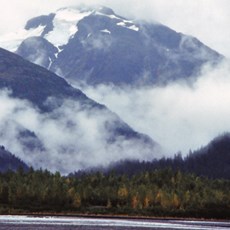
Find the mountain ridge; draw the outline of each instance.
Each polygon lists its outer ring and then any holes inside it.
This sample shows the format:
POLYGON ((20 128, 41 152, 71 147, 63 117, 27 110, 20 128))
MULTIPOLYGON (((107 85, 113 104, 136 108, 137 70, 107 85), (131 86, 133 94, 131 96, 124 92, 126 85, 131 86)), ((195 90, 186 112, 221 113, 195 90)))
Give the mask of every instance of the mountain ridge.
POLYGON ((109 110, 103 105, 97 103, 89 98, 78 89, 74 88, 70 85, 62 78, 49 71, 44 68, 29 62, 25 60, 21 57, 6 50, 0 49, 0 87, 1 91, 0 98, 1 102, 5 106, 2 112, 0 122, 2 144, 7 147, 10 151, 16 153, 28 164, 36 168, 43 167, 53 170, 59 170, 62 172, 68 172, 72 171, 76 168, 81 168, 90 165, 104 163, 105 164, 116 158, 157 157, 158 144, 146 135, 136 132, 124 122, 114 113, 109 110))
POLYGON ((46 61, 38 63, 42 65, 46 68, 64 77, 70 81, 85 82, 91 85, 104 84, 125 85, 130 85, 167 84, 174 81, 182 79, 188 81, 198 76, 204 64, 209 64, 214 65, 224 58, 222 55, 206 46, 196 38, 179 33, 159 23, 152 23, 141 21, 127 19, 116 14, 112 9, 104 7, 85 7, 81 8, 73 7, 69 7, 60 9, 54 13, 34 18, 28 21, 24 29, 25 39, 21 41, 21 46, 18 42, 16 53, 28 60, 36 63, 34 56, 41 60, 46 55, 46 61), (48 41, 36 45, 32 40, 38 40, 38 36, 48 41), (50 43, 48 48, 44 50, 47 42, 50 43), (37 51, 42 49, 45 51, 38 54, 37 51), (55 48, 50 54, 51 46, 55 48))
POLYGON ((109 167, 99 168, 95 168, 79 171, 72 174, 79 176, 85 173, 88 173, 100 171, 108 174, 112 172, 118 175, 124 175, 133 176, 140 173, 150 173, 154 171, 161 170, 172 170, 176 173, 181 172, 185 173, 189 173, 201 177, 205 177, 211 179, 221 179, 230 180, 230 133, 225 133, 218 136, 209 142, 206 146, 201 148, 194 151, 190 151, 188 155, 183 158, 180 153, 175 154, 174 157, 170 157, 168 158, 164 157, 160 159, 151 161, 125 160, 118 162, 113 162, 109 167))

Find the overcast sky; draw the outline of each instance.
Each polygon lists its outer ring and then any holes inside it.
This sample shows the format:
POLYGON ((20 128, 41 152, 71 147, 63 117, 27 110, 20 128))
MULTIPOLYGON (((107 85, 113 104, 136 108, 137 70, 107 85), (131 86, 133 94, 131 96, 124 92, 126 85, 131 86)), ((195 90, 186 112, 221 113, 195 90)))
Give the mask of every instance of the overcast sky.
POLYGON ((119 14, 126 17, 133 17, 138 19, 157 20, 180 32, 192 35, 200 39, 204 43, 220 52, 226 56, 230 57, 230 43, 229 39, 230 35, 230 16, 229 12, 230 6, 230 0, 159 0, 100 0, 35 0, 31 1, 25 0, 8 0, 4 2, 4 7, 1 7, 0 12, 0 34, 9 31, 15 30, 25 24, 26 20, 36 15, 46 14, 60 7, 72 5, 77 5, 83 2, 93 4, 102 4, 111 7, 119 14))

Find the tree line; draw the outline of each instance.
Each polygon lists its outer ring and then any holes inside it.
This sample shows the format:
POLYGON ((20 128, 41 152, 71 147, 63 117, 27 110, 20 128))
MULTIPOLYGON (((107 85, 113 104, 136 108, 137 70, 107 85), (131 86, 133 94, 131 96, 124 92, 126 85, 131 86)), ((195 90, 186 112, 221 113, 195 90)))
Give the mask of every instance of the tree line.
POLYGON ((40 212, 48 212, 92 214, 119 214, 132 215, 155 216, 214 218, 230 218, 230 180, 218 179, 214 180, 179 171, 175 171, 170 168, 143 172, 130 176, 124 174, 118 175, 113 172, 107 173, 98 172, 84 173, 80 176, 61 176, 59 172, 53 173, 46 170, 33 170, 32 167, 29 171, 25 172, 21 169, 15 172, 11 171, 0 174, 0 214, 7 214, 25 213, 40 212))
MULTIPOLYGON (((180 152, 174 155, 174 157, 164 157, 160 159, 155 159, 151 161, 127 160, 123 160, 119 162, 111 163, 111 165, 104 167, 92 168, 88 170, 92 172, 95 171, 101 171, 107 173, 114 171, 115 173, 120 175, 125 174, 130 176, 141 173, 141 172, 150 171, 158 169, 159 170, 167 168, 171 168, 176 172, 178 170, 185 173, 192 173, 198 176, 202 176, 207 177, 211 179, 225 179, 230 180, 230 136, 229 132, 219 136, 212 141, 206 146, 199 149, 195 151, 190 151, 187 156, 183 157, 180 152)), ((86 171, 78 171, 72 174, 74 175, 80 175, 86 171)))

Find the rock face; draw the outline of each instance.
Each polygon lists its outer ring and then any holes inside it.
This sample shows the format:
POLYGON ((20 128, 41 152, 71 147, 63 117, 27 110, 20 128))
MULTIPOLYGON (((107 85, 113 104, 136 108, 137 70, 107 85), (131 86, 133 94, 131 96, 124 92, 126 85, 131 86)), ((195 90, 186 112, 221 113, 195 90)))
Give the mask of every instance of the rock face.
POLYGON ((101 7, 90 8, 63 8, 50 15, 37 17, 29 20, 25 27, 24 32, 26 39, 21 42, 12 41, 5 47, 14 47, 17 53, 28 60, 41 65, 62 76, 69 80, 83 82, 92 85, 103 83, 112 83, 116 85, 130 84, 129 85, 163 84, 174 81, 178 79, 190 79, 198 74, 202 65, 206 63, 215 64, 223 57, 200 42, 196 38, 179 33, 159 23, 148 23, 141 21, 133 21, 122 17, 115 14, 111 8, 101 7))
POLYGON ((17 51, 18 55, 19 54, 26 59, 34 63, 45 67, 49 69, 49 67, 50 63, 54 61, 56 59, 55 54, 56 53, 58 52, 58 49, 52 44, 42 37, 31 37, 24 40, 17 51))
POLYGON ((54 171, 69 172, 88 166, 98 165, 125 158, 136 158, 143 159, 156 157, 153 152, 157 149, 157 144, 147 136, 136 132, 125 123, 115 114, 108 110, 105 106, 101 105, 90 99, 79 90, 74 88, 63 79, 41 67, 25 60, 17 55, 0 48, 0 102, 1 106, 0 125, 0 136, 3 145, 12 152, 19 154, 20 158, 30 165, 37 167, 43 167, 54 171))

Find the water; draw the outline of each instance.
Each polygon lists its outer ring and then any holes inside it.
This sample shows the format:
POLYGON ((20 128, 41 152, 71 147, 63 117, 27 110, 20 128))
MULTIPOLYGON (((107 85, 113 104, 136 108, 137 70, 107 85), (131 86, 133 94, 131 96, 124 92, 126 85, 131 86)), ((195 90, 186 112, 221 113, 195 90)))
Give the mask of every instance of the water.
POLYGON ((202 221, 162 220, 143 220, 121 219, 115 219, 93 218, 65 217, 39 217, 17 216, 8 216, 4 215, 0 217, 0 230, 7 230, 11 229, 18 230, 34 229, 39 230, 78 230, 78 229, 85 230, 136 230, 138 229, 143 230, 154 229, 158 230, 165 229, 172 230, 170 229, 191 230, 208 230, 212 229, 219 230, 225 230, 230 229, 230 222, 228 221, 225 222, 221 221, 202 221))

